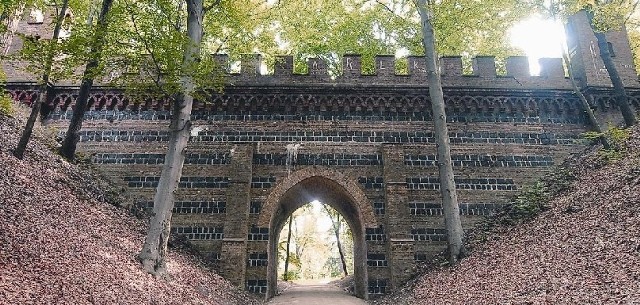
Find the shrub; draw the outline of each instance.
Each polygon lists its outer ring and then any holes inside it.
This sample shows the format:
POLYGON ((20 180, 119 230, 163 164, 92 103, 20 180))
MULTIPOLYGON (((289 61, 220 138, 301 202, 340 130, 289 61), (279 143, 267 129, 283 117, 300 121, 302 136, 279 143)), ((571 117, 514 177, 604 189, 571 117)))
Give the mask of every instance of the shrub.
POLYGON ((523 188, 519 194, 514 197, 504 210, 498 213, 495 218, 498 223, 507 224, 513 224, 523 220, 531 219, 538 215, 539 213, 548 209, 548 202, 555 196, 568 189, 575 178, 574 174, 570 170, 563 168, 557 168, 543 177, 530 186, 523 188))
POLYGON ((607 162, 615 161, 621 159, 625 152, 625 148, 624 143, 629 139, 630 135, 629 130, 617 127, 609 124, 608 129, 602 133, 594 132, 588 132, 583 134, 584 138, 595 141, 603 137, 606 139, 610 147, 606 149, 604 148, 599 152, 599 156, 607 162))

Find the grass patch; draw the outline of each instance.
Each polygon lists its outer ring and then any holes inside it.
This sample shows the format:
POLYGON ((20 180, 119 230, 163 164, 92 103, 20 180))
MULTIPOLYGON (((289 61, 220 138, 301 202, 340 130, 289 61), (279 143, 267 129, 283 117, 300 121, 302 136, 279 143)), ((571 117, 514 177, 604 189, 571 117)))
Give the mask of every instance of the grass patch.
POLYGON ((13 104, 10 98, 5 94, 0 94, 0 115, 8 116, 12 116, 14 112, 13 105, 13 104))

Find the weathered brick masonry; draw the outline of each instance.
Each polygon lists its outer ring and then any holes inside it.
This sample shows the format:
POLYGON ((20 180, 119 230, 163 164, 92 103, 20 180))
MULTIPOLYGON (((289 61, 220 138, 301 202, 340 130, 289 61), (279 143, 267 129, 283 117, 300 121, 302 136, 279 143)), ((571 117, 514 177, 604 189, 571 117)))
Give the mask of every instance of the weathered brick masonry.
MULTIPOLYGON (((186 236, 209 258, 219 262, 219 273, 249 291, 273 295, 275 286, 275 242, 287 216, 300 206, 316 199, 334 206, 348 221, 354 234, 356 294, 363 297, 387 293, 395 289, 411 276, 416 262, 423 261, 446 247, 430 108, 422 57, 409 57, 409 75, 394 75, 394 57, 382 56, 376 59, 377 75, 361 75, 359 56, 344 56, 342 75, 332 80, 322 60, 310 59, 308 75, 292 75, 292 57, 281 57, 273 75, 258 75, 259 58, 253 56, 242 62, 241 74, 228 74, 224 93, 214 93, 206 103, 197 102, 192 115, 194 125, 202 130, 191 137, 173 215, 172 232, 186 236)), ((473 75, 463 75, 460 57, 442 58, 443 79, 454 167, 464 226, 468 227, 506 203, 515 193, 588 144, 579 135, 587 129, 583 112, 558 59, 543 60, 541 76, 529 76, 527 58, 515 57, 507 60, 507 75, 497 75, 493 57, 476 57, 473 75)), ((98 86, 92 93, 92 102, 81 136, 80 149, 116 181, 129 189, 140 206, 150 208, 158 181, 168 138, 168 101, 149 100, 144 102, 130 101, 122 90, 98 86)), ((593 39, 582 15, 577 15, 568 30, 575 72, 602 122, 621 120, 606 78, 599 67, 603 64, 592 55, 593 39)), ((616 53, 616 61, 634 106, 639 110, 640 90, 625 32, 614 32, 606 34, 616 53)), ((66 126, 77 94, 77 87, 53 86, 47 114, 52 126, 66 126)), ((14 99, 29 102, 35 95, 33 83, 21 83, 18 75, 8 87, 14 99)), ((224 55, 216 58, 225 64, 224 55)))

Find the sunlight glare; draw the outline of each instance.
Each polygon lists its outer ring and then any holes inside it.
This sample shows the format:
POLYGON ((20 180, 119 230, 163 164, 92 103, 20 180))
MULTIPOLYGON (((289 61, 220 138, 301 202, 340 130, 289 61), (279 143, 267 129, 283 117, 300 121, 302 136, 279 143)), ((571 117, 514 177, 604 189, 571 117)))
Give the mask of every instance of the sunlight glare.
POLYGON ((540 71, 540 67, 538 61, 541 58, 562 58, 562 49, 565 43, 565 35, 564 28, 560 22, 555 22, 551 20, 541 18, 540 16, 533 16, 521 22, 512 27, 509 33, 512 46, 522 49, 529 58, 530 72, 533 75, 539 75, 540 71))
POLYGON ((330 218, 324 214, 323 213, 323 206, 322 208, 323 203, 318 200, 315 200, 309 203, 312 207, 313 211, 315 215, 320 215, 320 217, 316 219, 317 223, 317 228, 319 232, 325 232, 329 230, 332 226, 332 223, 330 218))

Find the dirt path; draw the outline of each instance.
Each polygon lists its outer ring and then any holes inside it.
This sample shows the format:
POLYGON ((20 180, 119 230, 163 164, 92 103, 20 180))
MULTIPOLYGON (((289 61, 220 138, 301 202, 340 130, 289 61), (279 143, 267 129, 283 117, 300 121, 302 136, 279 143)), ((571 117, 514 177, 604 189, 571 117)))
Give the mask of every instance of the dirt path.
POLYGON ((338 287, 326 284, 324 285, 296 285, 286 290, 279 295, 275 297, 266 304, 270 305, 344 305, 363 305, 368 304, 363 300, 348 294, 338 287))

